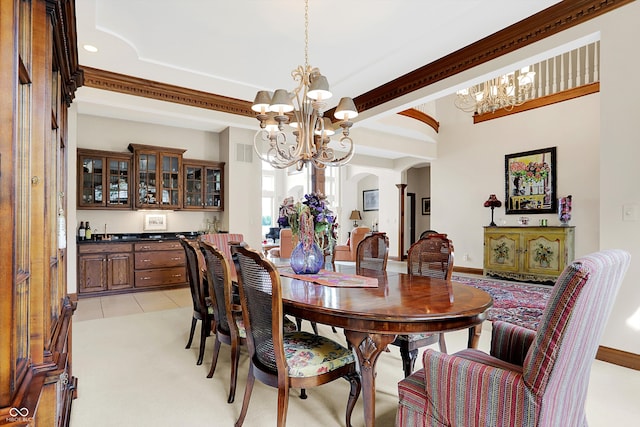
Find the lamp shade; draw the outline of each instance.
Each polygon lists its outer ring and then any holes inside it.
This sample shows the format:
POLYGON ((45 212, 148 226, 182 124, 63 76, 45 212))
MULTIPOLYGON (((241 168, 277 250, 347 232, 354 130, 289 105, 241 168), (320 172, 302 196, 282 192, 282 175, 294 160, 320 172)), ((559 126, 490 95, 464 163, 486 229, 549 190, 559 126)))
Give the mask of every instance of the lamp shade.
POLYGON ((352 210, 351 214, 350 215, 349 219, 352 220, 356 221, 357 220, 361 220, 362 218, 360 212, 357 210, 352 210))
POLYGON ((255 98, 254 102, 252 106, 252 110, 263 114, 268 111, 271 103, 271 93, 268 91, 258 91, 255 98))
POLYGON ((339 120, 348 120, 357 117, 358 113, 354 102, 352 98, 348 97, 342 97, 333 116, 339 120))
POLYGON ((277 89, 274 93, 272 100, 271 99, 270 111, 278 113, 282 112, 283 113, 291 112, 294 108, 290 98, 289 94, 286 90, 282 89, 277 89))
POLYGON ((498 200, 495 194, 491 194, 488 200, 484 202, 484 207, 491 207, 493 208, 502 206, 502 201, 498 200))
POLYGON ((323 100, 331 98, 332 94, 329 89, 328 81, 325 76, 321 75, 317 75, 310 83, 309 89, 307 93, 307 97, 316 100, 323 100))

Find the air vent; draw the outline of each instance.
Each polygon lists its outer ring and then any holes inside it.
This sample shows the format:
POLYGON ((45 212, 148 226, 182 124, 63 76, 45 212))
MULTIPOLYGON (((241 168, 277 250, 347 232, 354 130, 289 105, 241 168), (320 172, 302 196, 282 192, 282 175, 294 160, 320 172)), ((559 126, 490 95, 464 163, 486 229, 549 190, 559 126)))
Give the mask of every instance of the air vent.
POLYGON ((236 160, 240 162, 253 163, 253 146, 246 144, 236 144, 236 160))

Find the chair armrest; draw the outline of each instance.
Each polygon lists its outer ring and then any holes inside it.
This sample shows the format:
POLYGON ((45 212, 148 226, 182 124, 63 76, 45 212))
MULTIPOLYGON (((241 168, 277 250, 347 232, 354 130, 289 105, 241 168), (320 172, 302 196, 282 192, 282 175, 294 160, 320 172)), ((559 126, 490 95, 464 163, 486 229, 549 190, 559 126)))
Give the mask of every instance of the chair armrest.
POLYGON ((425 413, 439 421, 436 425, 464 426, 490 426, 503 425, 505 413, 519 419, 523 426, 522 420, 535 413, 535 400, 528 391, 521 373, 488 365, 453 355, 439 352, 432 349, 425 349, 423 357, 425 376, 425 390, 426 394, 425 413), (499 410, 487 410, 487 402, 502 402, 499 410), (515 399, 504 399, 510 396, 522 396, 515 399))
POLYGON ((517 365, 522 366, 530 346, 535 338, 536 332, 532 330, 516 325, 500 321, 494 321, 493 325, 490 354, 495 357, 507 362, 517 365))

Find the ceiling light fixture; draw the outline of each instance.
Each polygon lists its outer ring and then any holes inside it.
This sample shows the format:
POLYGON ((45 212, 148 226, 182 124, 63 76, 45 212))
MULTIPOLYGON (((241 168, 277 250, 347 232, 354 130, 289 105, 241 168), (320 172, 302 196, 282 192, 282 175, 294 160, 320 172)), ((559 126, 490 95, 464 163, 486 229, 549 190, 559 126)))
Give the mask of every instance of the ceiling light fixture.
POLYGON ((508 111, 532 98, 532 94, 536 72, 530 71, 528 66, 514 72, 494 78, 488 81, 457 92, 455 101, 455 106, 464 111, 476 114, 492 113, 503 108, 508 111))
POLYGON ((260 158, 275 168, 282 169, 295 165, 297 170, 301 170, 308 162, 318 169, 327 166, 342 166, 350 160, 354 153, 354 144, 349 135, 349 128, 354 124, 349 120, 359 115, 352 98, 341 98, 334 114, 343 133, 338 143, 332 144, 330 137, 334 132, 334 126, 329 118, 322 116, 328 104, 326 100, 332 97, 326 77, 321 74, 318 68, 312 68, 308 63, 308 0, 305 0, 305 64, 292 71, 292 78, 299 83, 292 93, 278 88, 273 94, 267 91, 259 91, 256 95, 252 110, 258 113, 257 118, 260 122, 260 129, 254 137, 254 148, 260 158), (284 127, 287 123, 293 128, 294 142, 287 138, 284 127))

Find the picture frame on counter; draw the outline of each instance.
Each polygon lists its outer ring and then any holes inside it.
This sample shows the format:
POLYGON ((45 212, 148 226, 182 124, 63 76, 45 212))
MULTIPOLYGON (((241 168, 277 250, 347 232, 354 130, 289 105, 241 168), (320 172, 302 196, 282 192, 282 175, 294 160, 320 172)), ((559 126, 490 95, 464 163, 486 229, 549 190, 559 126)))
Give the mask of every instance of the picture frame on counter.
POLYGON ((167 214, 153 214, 145 214, 144 218, 143 231, 167 231, 167 214))

